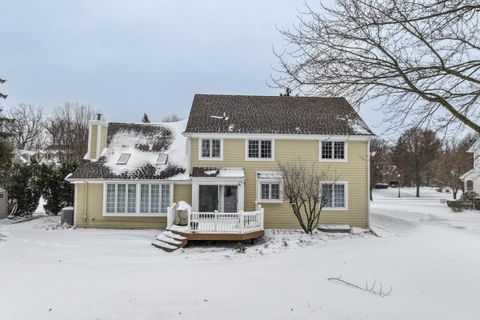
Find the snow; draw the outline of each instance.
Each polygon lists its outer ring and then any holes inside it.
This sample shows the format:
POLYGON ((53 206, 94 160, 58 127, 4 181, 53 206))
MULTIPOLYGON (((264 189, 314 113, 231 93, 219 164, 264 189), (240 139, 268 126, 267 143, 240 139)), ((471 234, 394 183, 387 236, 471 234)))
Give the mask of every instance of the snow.
POLYGON ((375 190, 371 219, 372 227, 383 233, 378 237, 357 228, 351 233, 329 233, 315 232, 312 237, 296 230, 267 230, 266 236, 254 245, 239 246, 235 244, 215 243, 192 244, 173 253, 167 253, 150 245, 160 230, 119 230, 67 229, 59 227, 59 217, 43 217, 27 222, 15 224, 0 223, 0 319, 200 319, 204 318, 223 319, 478 319, 480 288, 480 212, 470 211, 453 213, 439 199, 450 199, 451 195, 424 188, 419 199, 414 197, 414 190, 401 188, 402 198, 397 199, 397 189, 375 190), (392 294, 383 298, 327 279, 336 276, 361 286, 367 281, 381 283, 384 288, 393 288, 392 294))
POLYGON ((258 177, 258 178, 263 179, 282 179, 282 175, 281 172, 277 171, 259 171, 258 173, 257 171, 258 177))
POLYGON ((185 211, 190 210, 192 209, 191 205, 186 202, 187 201, 180 200, 177 205, 177 210, 185 211))
MULTIPOLYGON (((159 152, 145 151, 138 150, 135 146, 139 144, 152 146, 154 144, 154 137, 146 136, 138 132, 130 131, 121 131, 113 136, 107 148, 103 151, 102 155, 106 158, 105 164, 115 175, 119 175, 123 173, 130 173, 148 164, 152 165, 160 171, 164 170, 167 166, 157 164, 159 152), (131 155, 127 163, 123 165, 118 164, 121 155, 127 153, 131 155)), ((148 126, 158 126, 167 128, 172 134, 172 141, 168 149, 164 153, 168 155, 168 160, 169 164, 185 168, 188 168, 188 160, 186 156, 186 138, 182 134, 186 127, 187 120, 181 120, 183 121, 164 123, 149 123, 148 126)), ((176 177, 171 177, 171 180, 177 180, 176 177)), ((159 138, 157 134, 155 138, 159 138)), ((185 178, 182 175, 181 179, 185 178)))
POLYGON ((243 168, 221 168, 218 173, 217 177, 220 178, 241 178, 245 177, 245 176, 243 168))

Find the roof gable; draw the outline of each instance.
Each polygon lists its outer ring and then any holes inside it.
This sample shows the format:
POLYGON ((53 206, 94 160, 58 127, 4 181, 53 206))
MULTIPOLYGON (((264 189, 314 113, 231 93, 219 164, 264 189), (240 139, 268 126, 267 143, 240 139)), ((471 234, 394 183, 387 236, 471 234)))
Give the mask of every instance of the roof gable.
POLYGON ((238 133, 261 134, 304 134, 327 135, 373 135, 372 132, 348 102, 343 98, 301 97, 275 96, 246 96, 224 95, 209 95, 197 94, 194 99, 185 133, 238 133))

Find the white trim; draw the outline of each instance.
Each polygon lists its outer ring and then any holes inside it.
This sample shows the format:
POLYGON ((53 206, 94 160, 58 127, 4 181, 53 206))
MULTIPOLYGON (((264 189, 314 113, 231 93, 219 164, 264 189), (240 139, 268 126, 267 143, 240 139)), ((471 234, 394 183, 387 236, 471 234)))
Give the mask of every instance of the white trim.
POLYGON ((325 139, 319 140, 318 147, 319 145, 319 162, 348 162, 348 140, 337 138, 332 138, 330 139, 325 139), (344 142, 344 158, 342 159, 337 159, 333 158, 334 156, 334 142, 344 142), (325 142, 332 142, 332 158, 325 158, 327 159, 322 158, 322 143, 325 142))
POLYGON ((367 164, 367 209, 367 227, 370 227, 370 183, 371 185, 370 176, 370 164, 371 160, 370 143, 371 143, 369 139, 367 148, 368 153, 367 158, 368 159, 367 164))
POLYGON ((246 138, 244 143, 245 145, 245 161, 267 161, 272 162, 270 161, 275 161, 275 140, 271 138, 267 139, 268 138, 261 138, 259 139, 255 138, 246 138), (260 157, 261 153, 261 141, 271 141, 271 157, 269 158, 262 158, 260 157), (250 158, 249 155, 249 141, 257 141, 259 142, 258 147, 259 157, 257 158, 250 158))
POLYGON ((198 160, 213 161, 223 161, 223 138, 200 138, 198 144, 198 160), (202 154, 202 142, 205 140, 210 140, 210 155, 212 151, 212 140, 219 140, 220 142, 220 157, 203 157, 202 154))
POLYGON ((120 179, 116 180, 108 179, 82 179, 78 178, 70 179, 71 178, 65 180, 73 184, 82 183, 86 182, 95 184, 112 183, 132 183, 145 182, 158 183, 162 184, 163 183, 186 184, 191 184, 191 177, 187 180, 180 180, 158 179, 120 179))
MULTIPOLYGON (((345 193, 344 195, 345 199, 345 206, 343 207, 328 207, 324 206, 322 211, 348 211, 348 182, 346 181, 323 181, 322 180, 321 185, 326 184, 342 184, 346 187, 344 187, 345 193)), ((335 192, 333 187, 332 191, 333 195, 332 202, 334 205, 334 196, 335 192)))
POLYGON ((237 211, 239 212, 244 210, 244 190, 245 184, 244 182, 245 178, 227 178, 205 177, 201 177, 197 178, 192 178, 192 211, 197 212, 199 211, 199 185, 216 185, 220 186, 224 185, 237 186, 237 211))
POLYGON ((91 156, 91 135, 92 131, 93 123, 89 123, 88 138, 87 156, 86 158, 90 160, 93 160, 91 156))
POLYGON ((375 135, 336 135, 296 134, 262 134, 254 133, 250 134, 244 133, 195 133, 183 132, 182 134, 187 137, 192 138, 212 138, 235 139, 262 139, 266 140, 270 139, 285 140, 322 140, 335 138, 356 141, 367 141, 375 137, 375 135))

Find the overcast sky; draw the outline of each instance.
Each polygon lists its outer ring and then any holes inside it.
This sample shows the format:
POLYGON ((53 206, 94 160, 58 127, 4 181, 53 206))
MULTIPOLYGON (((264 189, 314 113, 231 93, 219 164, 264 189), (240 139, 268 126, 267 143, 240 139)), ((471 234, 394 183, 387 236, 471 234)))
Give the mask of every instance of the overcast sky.
MULTIPOLYGON (((266 85, 277 61, 272 51, 273 47, 281 49, 282 40, 275 27, 287 27, 296 21, 297 9, 303 8, 304 0, 266 0, 258 1, 194 0, 188 1, 168 0, 104 1, 97 0, 67 1, 40 1, 2 0, 0 11, 0 77, 9 80, 1 89, 10 96, 1 104, 5 107, 23 102, 42 106, 48 111, 67 101, 86 103, 102 110, 108 121, 139 121, 145 111, 152 121, 159 121, 165 114, 174 113, 186 118, 195 93, 278 95, 279 91, 266 85)), ((361 114, 376 133, 382 115, 369 109, 362 109, 361 114)))

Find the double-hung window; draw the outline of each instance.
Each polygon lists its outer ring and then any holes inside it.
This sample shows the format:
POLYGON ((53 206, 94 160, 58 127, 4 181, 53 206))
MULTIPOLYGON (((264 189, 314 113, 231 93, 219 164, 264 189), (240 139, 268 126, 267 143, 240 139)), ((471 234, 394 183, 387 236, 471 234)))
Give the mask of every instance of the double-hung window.
POLYGON ((129 216, 142 215, 153 215, 166 213, 167 209, 171 202, 171 188, 169 184, 158 184, 142 183, 138 184, 116 183, 107 183, 105 187, 105 215, 125 215, 129 216))
POLYGON ((283 185, 282 180, 280 173, 274 172, 257 172, 257 202, 282 202, 283 198, 282 193, 282 189, 283 185))
POLYGON ((325 161, 346 161, 346 141, 320 141, 320 160, 325 161))
POLYGON ((322 183, 322 195, 321 195, 325 202, 324 208, 335 209, 347 209, 347 184, 344 182, 336 182, 334 183, 322 183))
POLYGON ((273 140, 253 140, 249 139, 246 144, 246 148, 247 160, 273 160, 274 149, 273 140))
POLYGON ((222 144, 223 144, 221 139, 200 139, 200 143, 199 158, 202 160, 222 160, 223 148, 222 144))

